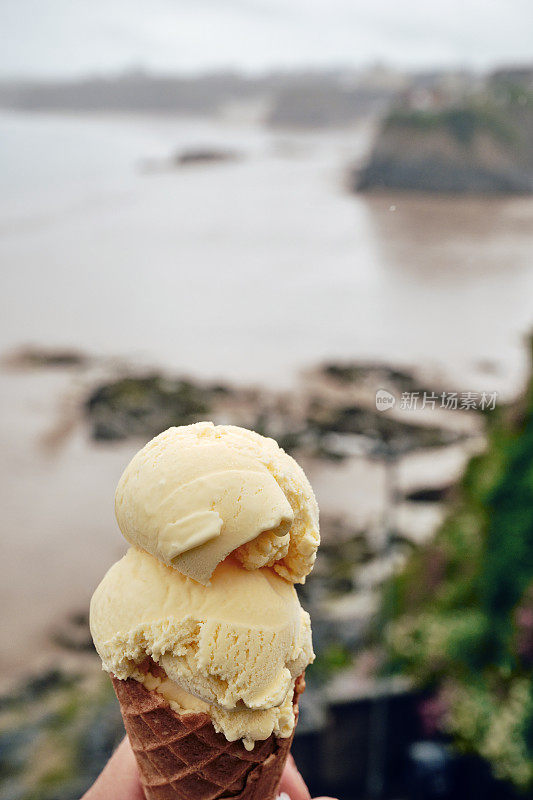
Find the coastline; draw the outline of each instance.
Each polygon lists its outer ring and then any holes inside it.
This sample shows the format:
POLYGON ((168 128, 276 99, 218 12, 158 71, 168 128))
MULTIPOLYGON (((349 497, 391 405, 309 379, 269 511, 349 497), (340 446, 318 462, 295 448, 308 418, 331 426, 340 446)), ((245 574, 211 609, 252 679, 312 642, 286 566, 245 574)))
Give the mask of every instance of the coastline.
MULTIPOLYGON (((57 644, 72 627, 72 614, 83 615, 91 594, 102 574, 126 550, 113 516, 113 492, 123 468, 140 445, 154 432, 149 429, 126 433, 122 439, 94 440, 95 429, 86 403, 98 386, 115 385, 117 380, 144 380, 137 367, 122 365, 118 373, 88 359, 86 367, 5 367, 0 374, 4 468, 1 479, 6 536, 5 581, 1 596, 6 617, 1 639, 0 679, 3 683, 36 667, 27 663, 28 646, 40 653, 43 664, 61 656, 57 644)), ((321 509, 323 540, 335 548, 337 542, 367 538, 370 548, 379 547, 380 528, 385 510, 386 468, 378 452, 374 453, 373 439, 356 432, 381 417, 371 405, 378 381, 395 388, 383 367, 366 365, 364 381, 347 382, 329 378, 322 367, 307 373, 292 390, 263 390, 226 384, 218 387, 199 417, 264 429, 294 450, 313 483, 321 509), (345 422, 338 414, 345 408, 360 408, 361 422, 345 422)), ((397 464, 398 488, 403 498, 396 507, 398 530, 415 541, 426 539, 442 517, 442 502, 410 502, 407 496, 425 488, 451 486, 460 474, 467 457, 483 444, 483 420, 474 412, 459 412, 411 417, 407 429, 400 412, 386 420, 388 428, 400 435, 402 453, 397 464)), ((165 404, 158 410, 156 395, 155 409, 143 424, 167 427, 165 404)), ((106 425, 118 415, 119 427, 126 425, 121 407, 114 406, 106 425)), ((205 382, 197 381, 198 392, 206 397, 205 382)), ((345 610, 350 607, 344 597, 341 604, 345 610)))

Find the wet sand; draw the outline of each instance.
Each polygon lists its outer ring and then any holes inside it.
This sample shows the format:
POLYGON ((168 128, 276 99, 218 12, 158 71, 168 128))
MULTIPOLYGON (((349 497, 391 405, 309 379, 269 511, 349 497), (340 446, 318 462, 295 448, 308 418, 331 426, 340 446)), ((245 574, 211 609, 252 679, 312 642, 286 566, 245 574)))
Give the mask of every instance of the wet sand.
MULTIPOLYGON (((4 553, 0 597, 4 619, 0 634, 0 681, 19 672, 30 672, 58 656, 50 641, 72 612, 86 612, 91 594, 107 568, 125 552, 126 547, 114 519, 113 498, 116 484, 126 463, 145 441, 133 440, 117 443, 96 443, 90 439, 86 425, 78 419, 71 432, 54 447, 50 447, 48 435, 64 412, 66 398, 76 395, 81 381, 71 371, 47 369, 27 372, 0 371, 0 443, 3 457, 0 463, 0 502, 3 512, 4 553)), ((303 463, 316 492, 323 516, 341 517, 356 529, 369 529, 379 536, 385 493, 385 474, 382 462, 354 456, 341 463, 304 459, 303 463)), ((465 446, 455 446, 439 451, 438 459, 431 450, 405 457, 398 467, 398 486, 404 491, 433 483, 437 486, 458 478, 465 458, 465 446)), ((439 510, 409 505, 398 509, 398 523, 415 538, 424 539, 439 519, 439 510)))

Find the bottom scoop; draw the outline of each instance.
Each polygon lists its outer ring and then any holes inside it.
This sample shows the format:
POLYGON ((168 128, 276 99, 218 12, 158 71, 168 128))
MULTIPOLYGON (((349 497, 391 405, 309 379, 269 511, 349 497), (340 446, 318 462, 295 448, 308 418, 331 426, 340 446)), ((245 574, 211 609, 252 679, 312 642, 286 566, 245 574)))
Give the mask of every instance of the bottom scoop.
POLYGON ((309 616, 301 607, 293 586, 267 568, 249 571, 228 559, 217 567, 208 586, 203 586, 136 548, 131 548, 126 555, 109 570, 93 596, 90 615, 91 633, 105 669, 121 680, 133 678, 158 692, 177 711, 183 711, 183 698, 192 697, 196 704, 190 711, 207 710, 217 730, 223 731, 229 742, 240 738, 250 749, 255 741, 263 741, 273 733, 282 738, 290 736, 294 726, 292 699, 296 679, 313 659, 309 616), (163 670, 168 681, 142 667, 148 655, 163 670))

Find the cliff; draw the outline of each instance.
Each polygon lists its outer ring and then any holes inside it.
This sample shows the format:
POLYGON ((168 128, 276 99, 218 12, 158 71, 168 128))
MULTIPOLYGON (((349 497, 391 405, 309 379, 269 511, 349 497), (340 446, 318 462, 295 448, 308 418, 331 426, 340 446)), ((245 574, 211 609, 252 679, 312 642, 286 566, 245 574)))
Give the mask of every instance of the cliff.
POLYGON ((449 193, 509 193, 528 194, 533 192, 533 103, 528 95, 522 94, 503 104, 472 103, 443 110, 423 110, 395 109, 385 119, 367 164, 352 180, 355 190, 364 191, 379 188, 449 193))

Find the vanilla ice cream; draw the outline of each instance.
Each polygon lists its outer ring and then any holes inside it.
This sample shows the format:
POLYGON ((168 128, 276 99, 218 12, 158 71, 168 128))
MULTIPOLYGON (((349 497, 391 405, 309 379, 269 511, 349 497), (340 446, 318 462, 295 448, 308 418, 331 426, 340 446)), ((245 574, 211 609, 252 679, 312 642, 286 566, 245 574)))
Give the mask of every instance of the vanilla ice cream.
POLYGON ((236 551, 236 556, 247 569, 270 566, 289 581, 302 583, 313 566, 319 541, 318 508, 311 488, 301 468, 272 440, 245 429, 204 423, 168 429, 148 443, 130 462, 117 487, 115 507, 119 526, 126 539, 186 575, 206 585, 216 566, 229 554, 236 551))
MULTIPOLYGON (((293 586, 267 568, 255 571, 243 570, 236 561, 226 561, 218 566, 208 586, 204 586, 174 570, 140 549, 130 548, 125 556, 109 570, 92 598, 90 616, 92 637, 105 669, 121 679, 132 677, 145 682, 145 674, 138 668, 148 655, 163 668, 169 680, 194 697, 211 706, 210 710, 229 740, 242 737, 244 728, 251 725, 254 730, 248 731, 249 738, 265 738, 280 725, 280 718, 292 715, 292 696, 295 680, 313 659, 309 614, 302 610, 293 586)), ((292 727, 290 718, 281 723, 291 732, 292 727)))
POLYGON ((273 734, 282 738, 291 736, 295 722, 293 699, 296 680, 314 659, 309 615, 301 608, 293 583, 304 582, 314 563, 319 540, 318 508, 310 486, 301 468, 274 441, 247 430, 205 422, 167 430, 150 442, 131 460, 120 480, 116 495, 116 514, 121 531, 131 546, 124 557, 110 568, 92 597, 90 612, 91 634, 105 669, 121 680, 135 679, 151 691, 158 692, 178 714, 207 712, 216 730, 232 742, 240 738, 248 749, 273 734))

